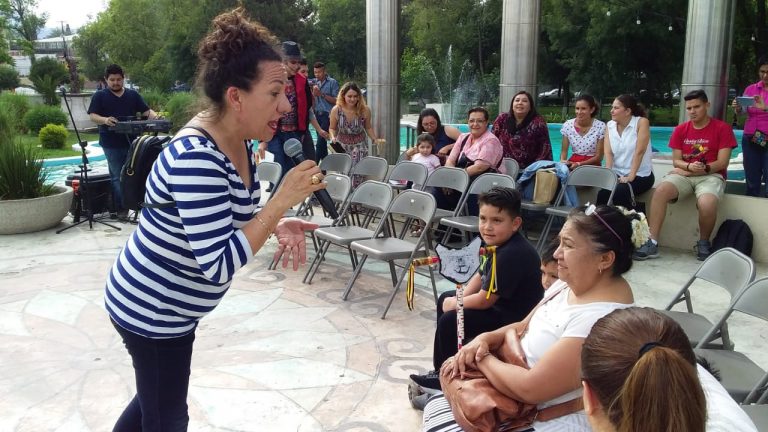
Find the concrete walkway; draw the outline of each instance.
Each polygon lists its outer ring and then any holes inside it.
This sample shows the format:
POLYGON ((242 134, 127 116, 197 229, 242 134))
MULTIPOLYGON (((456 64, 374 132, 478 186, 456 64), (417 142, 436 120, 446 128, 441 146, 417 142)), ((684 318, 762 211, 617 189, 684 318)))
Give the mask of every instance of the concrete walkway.
MULTIPOLYGON (((406 388, 408 374, 430 369, 434 318, 433 298, 424 278, 417 279, 416 311, 408 311, 401 291, 384 321, 379 318, 390 293, 388 267, 372 262, 355 286, 348 302, 339 299, 352 270, 345 253, 333 253, 310 286, 300 283, 304 272, 266 270, 275 243, 268 243, 253 263, 242 269, 219 307, 200 323, 193 359, 189 401, 192 431, 419 431, 422 415, 409 406, 406 388)), ((121 232, 97 225, 92 231, 85 224, 56 236, 52 230, 32 234, 0 237, 0 389, 0 431, 108 431, 135 392, 129 356, 109 322, 103 306, 103 287, 107 271, 135 225, 123 224, 121 232)), ((640 305, 660 307, 699 265, 692 253, 664 249, 660 259, 636 264, 628 276, 640 305)), ((730 330, 737 347, 768 369, 768 329, 762 322, 739 318, 730 330)), ((713 317, 722 298, 716 289, 704 286, 704 296, 694 294, 695 306, 713 317)), ((451 289, 450 283, 441 280, 439 289, 451 289)), ((764 266, 759 266, 759 276, 768 274, 764 266)))

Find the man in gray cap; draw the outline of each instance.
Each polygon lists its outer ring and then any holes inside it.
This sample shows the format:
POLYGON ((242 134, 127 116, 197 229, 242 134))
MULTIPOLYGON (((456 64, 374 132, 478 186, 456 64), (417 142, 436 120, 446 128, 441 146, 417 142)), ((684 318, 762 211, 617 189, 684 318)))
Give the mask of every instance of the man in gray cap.
MULTIPOLYGON (((284 175, 294 166, 293 162, 285 155, 282 144, 289 139, 294 138, 302 142, 308 128, 308 124, 312 124, 320 135, 326 137, 328 132, 323 130, 311 114, 313 99, 307 78, 298 72, 302 58, 299 46, 296 42, 286 41, 282 43, 284 64, 288 77, 285 88, 285 93, 292 107, 291 111, 283 115, 279 122, 275 136, 267 143, 259 143, 259 150, 262 156, 265 149, 274 155, 274 160, 281 165, 284 175)), ((308 159, 313 159, 315 155, 304 155, 308 159)))

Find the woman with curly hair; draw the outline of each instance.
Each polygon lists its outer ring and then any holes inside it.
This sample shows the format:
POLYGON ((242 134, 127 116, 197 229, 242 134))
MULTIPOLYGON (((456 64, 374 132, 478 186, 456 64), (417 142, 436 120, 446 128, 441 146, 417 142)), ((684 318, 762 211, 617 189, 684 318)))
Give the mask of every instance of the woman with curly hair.
MULTIPOLYGON (((355 82, 347 82, 342 86, 337 97, 336 106, 331 110, 329 131, 332 142, 339 142, 347 153, 352 157, 353 166, 363 158, 367 156, 369 151, 367 137, 374 143, 377 139, 376 134, 373 129, 371 112, 367 105, 360 89, 355 82)), ((363 180, 358 178, 353 179, 355 186, 363 180)))

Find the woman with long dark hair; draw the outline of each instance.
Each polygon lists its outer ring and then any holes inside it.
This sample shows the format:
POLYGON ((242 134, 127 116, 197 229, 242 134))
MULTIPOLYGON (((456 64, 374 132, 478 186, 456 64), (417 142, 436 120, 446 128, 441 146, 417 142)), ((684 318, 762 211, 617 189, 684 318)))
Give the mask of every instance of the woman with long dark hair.
MULTIPOLYGON (((437 155, 443 164, 452 149, 453 145, 461 133, 458 129, 452 126, 442 124, 441 119, 437 111, 432 108, 425 108, 420 112, 416 128, 417 136, 426 133, 432 135, 435 140, 435 145, 433 148, 432 153, 437 155)), ((418 152, 416 147, 407 150, 407 154, 410 158, 418 152)))
POLYGON ((513 98, 511 102, 509 112, 499 114, 493 124, 492 131, 498 138, 504 150, 503 157, 515 159, 522 170, 532 163, 541 160, 553 160, 552 149, 547 124, 544 118, 537 113, 534 100, 530 93, 521 90, 513 98))
POLYGON ((604 140, 606 124, 600 120, 596 119, 598 104, 592 96, 584 94, 575 99, 575 109, 576 117, 565 122, 561 128, 562 142, 560 160, 568 165, 571 170, 583 165, 594 165, 598 166, 602 164, 604 140), (569 146, 572 150, 572 155, 568 157, 569 146))

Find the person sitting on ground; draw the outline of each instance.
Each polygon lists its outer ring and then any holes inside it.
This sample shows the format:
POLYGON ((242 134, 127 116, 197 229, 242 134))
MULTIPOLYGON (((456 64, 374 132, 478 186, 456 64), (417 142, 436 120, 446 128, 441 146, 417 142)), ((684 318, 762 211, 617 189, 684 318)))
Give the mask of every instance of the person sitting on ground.
POLYGON ((581 360, 584 408, 594 432, 634 431, 756 431, 754 424, 717 381, 706 369, 697 363, 687 335, 676 321, 653 309, 633 307, 612 312, 596 322, 582 347, 581 360))
MULTIPOLYGON (((416 147, 419 152, 408 156, 409 160, 423 165, 427 170, 427 174, 431 175, 437 168, 441 166, 440 159, 433 152, 435 144, 435 140, 433 136, 427 133, 422 133, 417 138, 417 143, 416 147)), ((423 227, 419 222, 415 222, 411 235, 417 237, 421 235, 423 227)), ((429 187, 425 192, 434 193, 433 188, 429 187)))
POLYGON ((606 125, 603 121, 596 119, 598 104, 592 96, 584 94, 575 99, 575 109, 576 117, 565 122, 561 128, 562 142, 560 159, 572 170, 582 165, 591 165, 602 166, 603 148, 606 125), (572 146, 572 155, 568 158, 568 147, 572 146))
MULTIPOLYGON (((480 235, 486 245, 496 246, 496 287, 491 287, 492 260, 486 260, 481 272, 473 276, 464 289, 464 322, 465 339, 470 340, 482 332, 490 331, 523 319, 543 296, 539 268, 540 262, 536 250, 519 231, 522 224, 521 213, 521 197, 519 191, 509 188, 495 187, 479 196, 480 211, 479 222, 480 235)), ((411 379, 423 388, 440 390, 437 372, 446 359, 457 353, 456 291, 442 293, 437 302, 437 323, 434 341, 433 370, 425 375, 411 375, 411 379)))
MULTIPOLYGON (((633 245, 631 220, 615 207, 589 205, 586 209, 572 210, 559 234, 560 244, 554 255, 558 262, 559 278, 547 291, 545 298, 523 322, 517 322, 491 332, 480 334, 442 365, 440 373, 448 379, 464 374, 469 368, 479 369, 495 389, 511 398, 525 403, 538 405, 539 413, 532 426, 538 432, 574 430, 590 430, 587 418, 581 407, 581 347, 594 322, 614 310, 634 306, 634 299, 630 286, 623 276, 632 266, 633 245), (495 354, 505 340, 518 339, 521 332, 525 332, 519 342, 524 355, 521 360, 528 364, 528 369, 500 361, 495 354), (558 417, 546 408, 555 407, 562 414, 558 417)), ((454 432, 462 429, 453 422, 451 409, 443 395, 435 395, 428 401, 424 413, 424 431, 454 432)))
POLYGON ((554 254, 560 243, 556 240, 552 240, 541 253, 541 264, 540 268, 541 272, 541 283, 544 290, 549 289, 558 279, 558 265, 557 261, 554 257, 554 254))
POLYGON ((672 133, 669 145, 673 150, 673 170, 668 173, 656 189, 651 199, 649 221, 651 238, 635 252, 635 259, 641 260, 658 257, 658 240, 665 219, 668 203, 677 201, 693 194, 696 198, 700 238, 696 245, 698 258, 701 262, 708 257, 711 251, 710 239, 717 217, 718 202, 724 195, 727 170, 732 150, 737 144, 732 128, 725 122, 709 116, 708 111, 710 104, 704 90, 694 90, 684 96, 686 110, 690 120, 677 126, 672 133))

